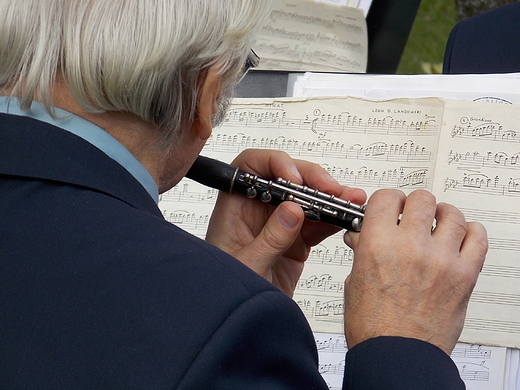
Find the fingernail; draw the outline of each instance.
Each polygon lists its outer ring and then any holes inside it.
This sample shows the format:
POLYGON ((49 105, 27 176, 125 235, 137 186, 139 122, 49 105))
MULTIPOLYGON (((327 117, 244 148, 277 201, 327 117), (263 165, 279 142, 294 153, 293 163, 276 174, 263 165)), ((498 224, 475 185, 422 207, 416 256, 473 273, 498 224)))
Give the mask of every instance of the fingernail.
POLYGON ((299 178, 300 181, 303 181, 303 179, 301 175, 296 166, 292 166, 290 169, 291 173, 298 178, 299 178))
POLYGON ((278 214, 278 218, 281 225, 285 228, 290 230, 294 229, 297 225, 299 221, 297 217, 284 207, 281 207, 278 214))

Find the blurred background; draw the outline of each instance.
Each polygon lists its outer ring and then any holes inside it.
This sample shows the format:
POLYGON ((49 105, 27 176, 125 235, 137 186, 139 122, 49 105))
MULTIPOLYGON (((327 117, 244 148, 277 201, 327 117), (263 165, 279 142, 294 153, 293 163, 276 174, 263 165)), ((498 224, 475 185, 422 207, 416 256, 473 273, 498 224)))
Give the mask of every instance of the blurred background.
POLYGON ((441 73, 445 46, 450 32, 457 22, 466 18, 502 5, 514 3, 520 0, 422 0, 413 26, 411 31, 397 71, 398 74, 412 74, 441 73))

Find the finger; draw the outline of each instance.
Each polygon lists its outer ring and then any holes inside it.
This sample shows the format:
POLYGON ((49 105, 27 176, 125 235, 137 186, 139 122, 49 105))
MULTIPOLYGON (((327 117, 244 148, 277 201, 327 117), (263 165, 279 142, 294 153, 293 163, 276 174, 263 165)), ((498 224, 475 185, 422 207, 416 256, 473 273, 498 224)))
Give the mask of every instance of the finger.
POLYGON ((400 223, 400 227, 417 231, 427 234, 430 234, 433 224, 437 207, 435 197, 430 192, 422 190, 417 190, 408 195, 402 213, 400 223))
MULTIPOLYGON (((317 245, 325 239, 341 230, 341 229, 329 224, 324 223, 312 222, 306 221, 302 227, 301 236, 306 245, 313 246, 317 245)), ((339 198, 351 201, 358 204, 364 204, 366 197, 365 191, 359 190, 361 193, 359 198, 350 194, 357 189, 353 189, 346 187, 342 187, 342 192, 338 196, 339 198)))
POLYGON ((303 184, 303 178, 299 171, 295 161, 286 153, 280 151, 260 149, 247 149, 238 155, 235 159, 232 164, 242 170, 254 174, 270 179, 277 177, 282 177, 287 180, 300 184, 303 184))
POLYGON ((463 240, 467 233, 467 224, 463 213, 455 207, 446 203, 440 203, 437 205, 436 218, 436 225, 432 235, 435 239, 441 245, 450 251, 460 251, 463 240))
POLYGON ((267 276, 271 269, 279 258, 291 247, 298 236, 304 219, 304 215, 302 209, 296 204, 289 202, 284 202, 274 211, 260 232, 251 243, 241 250, 240 257, 256 272, 262 276, 267 276))
POLYGON ((369 198, 363 220, 363 236, 372 237, 384 234, 387 229, 397 226, 399 216, 403 208, 406 198, 405 194, 401 191, 395 190, 384 189, 377 191, 369 198))
POLYGON ((299 170, 302 175, 305 185, 318 190, 352 202, 358 204, 364 204, 366 201, 366 194, 363 190, 356 188, 352 188, 341 184, 336 180, 321 166, 307 161, 296 160, 297 165, 299 170))
POLYGON ((471 222, 467 224, 467 232, 461 247, 460 254, 465 263, 470 263, 468 266, 472 268, 474 272, 481 272, 488 249, 488 240, 486 228, 481 223, 475 222, 471 222))
POLYGON ((233 162, 233 165, 237 166, 242 170, 270 179, 279 177, 297 184, 303 184, 311 188, 352 201, 357 204, 364 204, 366 200, 366 194, 363 190, 346 187, 338 183, 327 171, 317 164, 308 161, 292 159, 289 155, 281 151, 249 149, 240 154, 233 162))
POLYGON ((359 239, 359 233, 350 231, 347 231, 344 235, 343 239, 345 244, 353 250, 355 251, 357 247, 359 239))
POLYGON ((232 163, 249 172, 268 178, 281 177, 292 182, 309 186, 316 186, 321 183, 320 189, 325 191, 330 190, 340 193, 342 189, 338 182, 331 177, 324 169, 317 164, 307 161, 294 159, 284 152, 274 150, 254 149, 249 149, 242 152, 232 163))

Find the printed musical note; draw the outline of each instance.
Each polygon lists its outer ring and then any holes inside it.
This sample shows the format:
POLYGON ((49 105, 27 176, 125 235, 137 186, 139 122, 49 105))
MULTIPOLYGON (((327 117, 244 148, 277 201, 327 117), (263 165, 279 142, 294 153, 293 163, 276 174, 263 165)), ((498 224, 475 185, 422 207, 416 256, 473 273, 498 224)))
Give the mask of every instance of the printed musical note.
POLYGON ((322 275, 312 275, 305 279, 301 278, 298 282, 297 289, 307 292, 342 292, 344 281, 335 281, 331 274, 324 274, 322 275))
POLYGON ((343 244, 339 243, 334 246, 331 245, 319 244, 311 249, 311 251, 307 263, 312 264, 316 264, 336 266, 351 266, 353 259, 353 254, 352 250, 343 244))
POLYGON ((166 220, 186 230, 192 232, 195 236, 203 237, 206 231, 210 216, 209 214, 200 214, 186 210, 177 210, 169 211, 166 209, 163 210, 163 215, 166 220))
POLYGON ((160 199, 161 202, 195 203, 198 204, 204 203, 208 204, 212 206, 214 203, 218 194, 218 190, 210 188, 206 188, 200 191, 200 189, 190 190, 190 187, 194 187, 193 183, 184 182, 181 186, 177 186, 173 188, 169 191, 163 194, 161 194, 160 199))

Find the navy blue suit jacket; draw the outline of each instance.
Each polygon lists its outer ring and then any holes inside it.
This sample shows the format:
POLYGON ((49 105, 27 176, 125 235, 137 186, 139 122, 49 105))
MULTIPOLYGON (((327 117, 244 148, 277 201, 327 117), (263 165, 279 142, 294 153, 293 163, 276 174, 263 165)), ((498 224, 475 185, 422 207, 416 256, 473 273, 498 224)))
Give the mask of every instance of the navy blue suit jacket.
POLYGON ((443 68, 443 73, 449 74, 494 73, 501 73, 520 72, 520 3, 512 3, 483 13, 459 22, 452 31, 448 40, 445 52, 443 68))
MULTIPOLYGON (((98 149, 71 133, 29 118, 0 114, 0 389, 327 389, 319 373, 316 348, 310 328, 298 306, 288 297, 235 259, 167 222, 148 193, 125 169, 98 149)), ((366 341, 348 352, 344 389, 449 389, 464 388, 456 369, 448 356, 434 346, 418 340, 384 337, 366 341)))

